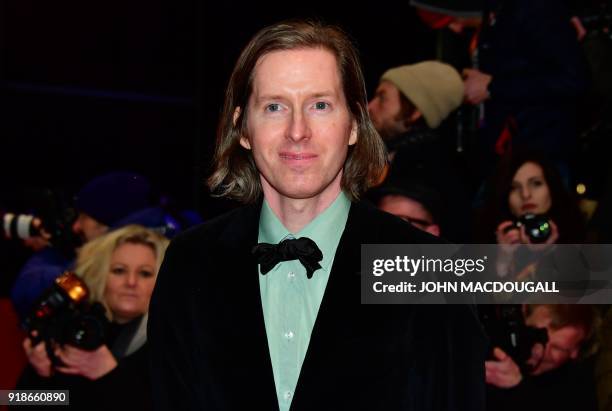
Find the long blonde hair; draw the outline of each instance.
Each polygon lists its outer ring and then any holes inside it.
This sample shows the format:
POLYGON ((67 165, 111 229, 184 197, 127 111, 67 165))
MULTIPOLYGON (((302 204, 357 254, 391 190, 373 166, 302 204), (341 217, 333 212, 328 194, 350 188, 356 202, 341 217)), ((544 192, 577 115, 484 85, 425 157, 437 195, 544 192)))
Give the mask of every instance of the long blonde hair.
POLYGON ((140 244, 148 247, 153 251, 156 258, 155 276, 158 272, 169 240, 157 232, 139 225, 129 225, 110 232, 85 244, 78 254, 75 271, 84 281, 90 290, 90 302, 96 301, 103 304, 107 310, 107 315, 112 321, 113 315, 105 299, 105 291, 107 279, 110 269, 111 258, 114 251, 120 246, 127 243, 134 244, 140 244))

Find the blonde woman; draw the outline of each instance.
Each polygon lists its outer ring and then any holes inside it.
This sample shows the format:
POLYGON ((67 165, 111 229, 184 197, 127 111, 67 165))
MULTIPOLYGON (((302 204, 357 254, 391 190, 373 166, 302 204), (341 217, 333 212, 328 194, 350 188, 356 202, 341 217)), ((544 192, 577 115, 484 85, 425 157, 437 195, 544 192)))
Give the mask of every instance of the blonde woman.
POLYGON ((76 408, 107 409, 110 404, 130 405, 130 409, 151 409, 146 342, 146 325, 149 302, 168 240, 150 229, 135 225, 131 225, 111 232, 86 244, 79 253, 75 271, 89 287, 91 302, 101 302, 105 307, 110 324, 105 343, 92 352, 68 345, 54 347, 54 352, 60 364, 53 364, 48 356, 43 341, 34 347, 28 337, 24 342, 24 348, 30 363, 20 381, 20 388, 70 389, 70 403, 76 408))

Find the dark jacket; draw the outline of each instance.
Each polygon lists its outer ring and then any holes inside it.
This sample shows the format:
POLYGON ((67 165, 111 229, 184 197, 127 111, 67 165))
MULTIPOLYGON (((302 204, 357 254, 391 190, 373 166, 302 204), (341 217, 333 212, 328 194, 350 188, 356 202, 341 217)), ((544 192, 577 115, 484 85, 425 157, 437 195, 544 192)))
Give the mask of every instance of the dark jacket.
POLYGON ((581 363, 569 363, 557 369, 535 376, 526 378, 517 386, 509 389, 487 386, 487 409, 493 411, 541 411, 545 410, 566 411, 597 411, 597 402, 592 363, 589 361, 581 363))
MULTIPOLYGON (((49 378, 40 377, 31 366, 27 367, 20 379, 16 389, 23 390, 39 389, 44 390, 69 390, 69 406, 43 407, 47 409, 94 411, 122 410, 147 411, 152 409, 150 380, 149 376, 148 347, 147 342, 126 356, 127 346, 131 343, 139 327, 139 319, 133 322, 122 326, 114 324, 109 331, 108 345, 119 364, 113 370, 98 379, 93 381, 81 376, 75 376, 58 373, 49 378)), ((35 405, 30 408, 22 406, 16 407, 18 411, 26 409, 38 410, 41 406, 35 405)))
MULTIPOLYGON (((360 244, 365 243, 430 243, 436 239, 397 218, 360 203, 353 203, 338 247, 325 293, 313 330, 292 403, 291 410, 482 410, 484 406, 484 340, 477 320, 469 306, 362 305, 360 287, 360 244)), ((249 250, 257 243, 260 204, 238 209, 177 237, 170 245, 160 272, 150 307, 149 332, 153 379, 154 406, 159 410, 212 410, 279 409, 266 335, 259 286, 257 265, 249 250)))
POLYGON ((440 129, 433 130, 425 126, 414 128, 408 132, 386 143, 388 151, 394 155, 386 181, 391 184, 399 184, 403 187, 416 187, 421 186, 433 191, 438 197, 438 204, 434 207, 430 204, 423 203, 433 216, 436 222, 441 228, 442 236, 449 241, 456 243, 464 243, 469 241, 471 229, 470 222, 464 217, 470 214, 470 201, 466 194, 468 191, 465 177, 453 158, 451 145, 448 138, 449 134, 440 129))

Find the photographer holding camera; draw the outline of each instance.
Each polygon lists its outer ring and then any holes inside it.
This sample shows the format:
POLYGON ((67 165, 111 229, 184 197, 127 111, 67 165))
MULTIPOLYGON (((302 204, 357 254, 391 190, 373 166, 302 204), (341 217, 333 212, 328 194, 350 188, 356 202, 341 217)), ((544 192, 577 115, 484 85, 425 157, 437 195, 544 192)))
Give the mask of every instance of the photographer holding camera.
POLYGON ((77 247, 103 235, 111 229, 121 227, 128 224, 141 224, 151 228, 164 225, 161 209, 157 212, 151 212, 142 218, 145 211, 149 210, 156 211, 152 186, 145 177, 130 172, 113 172, 93 179, 80 190, 75 199, 76 217, 65 223, 64 231, 71 231, 56 236, 70 236, 71 240, 61 248, 52 243, 57 239, 45 230, 44 220, 39 230, 42 234, 39 243, 46 238, 54 247, 44 247, 30 258, 22 268, 13 286, 11 297, 16 310, 22 319, 28 314, 33 304, 61 273, 73 266, 74 262, 73 257, 77 247))
MULTIPOLYGON (((548 341, 545 345, 535 344, 531 347, 531 357, 523 364, 517 364, 516 360, 497 346, 493 351, 494 360, 485 361, 488 409, 497 411, 512 410, 596 410, 595 388, 592 368, 589 362, 579 362, 580 353, 585 353, 599 321, 595 307, 588 305, 551 304, 549 305, 524 305, 525 324, 529 327, 547 329, 548 341)), ((497 344, 494 338, 492 344, 497 344)))
POLYGON ((521 266, 516 262, 521 260, 518 255, 521 244, 527 245, 527 251, 542 250, 553 244, 578 244, 584 242, 585 226, 576 201, 567 190, 556 168, 547 160, 545 156, 533 151, 516 151, 503 158, 496 174, 489 185, 488 202, 483 210, 480 226, 483 230, 478 241, 485 243, 496 243, 502 245, 499 250, 496 263, 498 275, 502 277, 511 276, 521 279, 534 275, 537 267, 534 263, 521 266))
MULTIPOLYGON (((89 301, 102 303, 110 322, 100 340, 92 348, 92 338, 82 338, 82 334, 95 334, 95 327, 82 327, 83 319, 75 326, 50 315, 46 321, 30 320, 30 337, 25 339, 23 345, 30 364, 20 379, 17 389, 70 389, 70 404, 74 409, 107 410, 120 401, 125 408, 146 410, 151 408, 146 341, 146 328, 148 308, 151 295, 168 240, 156 232, 137 225, 129 225, 91 241, 82 248, 77 261, 76 272, 83 280, 90 292, 89 301), (37 342, 39 336, 61 336, 37 342), (63 324, 63 330, 46 330, 63 324), (74 329, 86 331, 69 332, 74 329)), ((53 307, 52 301, 42 301, 37 309, 53 307)), ((71 295, 80 288, 72 287, 71 295)))

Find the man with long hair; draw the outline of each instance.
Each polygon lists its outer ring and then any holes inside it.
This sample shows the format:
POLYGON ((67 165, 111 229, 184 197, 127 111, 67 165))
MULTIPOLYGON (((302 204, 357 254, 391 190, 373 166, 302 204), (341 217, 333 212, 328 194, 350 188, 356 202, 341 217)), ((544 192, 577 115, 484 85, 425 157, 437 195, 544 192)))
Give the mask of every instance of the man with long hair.
POLYGON ((340 29, 314 22, 293 21, 271 25, 255 35, 241 53, 228 84, 218 136, 214 171, 208 182, 214 193, 242 201, 246 205, 176 238, 169 248, 152 300, 149 330, 155 403, 159 409, 220 409, 341 410, 482 410, 484 387, 484 343, 477 321, 468 307, 361 306, 360 244, 431 243, 439 240, 390 215, 359 202, 360 195, 378 180, 386 162, 384 144, 369 119, 364 83, 355 48, 340 29))

